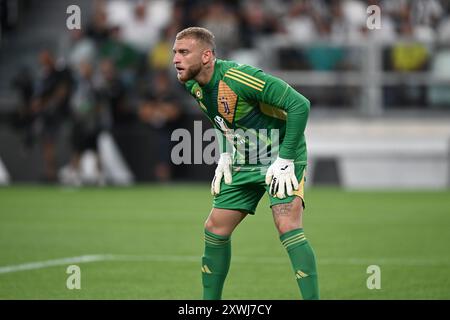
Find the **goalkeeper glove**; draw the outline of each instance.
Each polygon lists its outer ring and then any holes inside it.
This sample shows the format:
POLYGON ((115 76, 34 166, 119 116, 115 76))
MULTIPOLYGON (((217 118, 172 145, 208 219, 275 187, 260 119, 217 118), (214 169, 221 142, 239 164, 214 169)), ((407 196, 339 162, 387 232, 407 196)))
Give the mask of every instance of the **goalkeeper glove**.
POLYGON ((299 185, 297 179, 295 175, 295 169, 293 160, 285 159, 278 157, 272 165, 268 169, 266 175, 266 184, 270 184, 269 193, 272 196, 281 199, 286 197, 285 191, 289 197, 293 195, 293 190, 297 190, 299 185))
POLYGON ((229 185, 230 184, 232 183, 232 178, 231 169, 232 161, 231 154, 229 153, 221 153, 216 170, 215 171, 215 175, 212 181, 211 186, 211 193, 212 195, 216 195, 220 193, 220 188, 222 177, 224 177, 225 183, 229 185))

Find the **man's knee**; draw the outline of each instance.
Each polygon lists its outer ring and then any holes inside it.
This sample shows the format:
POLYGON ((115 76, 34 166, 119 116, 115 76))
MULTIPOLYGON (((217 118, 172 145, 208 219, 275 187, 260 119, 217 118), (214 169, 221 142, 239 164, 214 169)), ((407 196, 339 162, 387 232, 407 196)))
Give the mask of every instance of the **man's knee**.
POLYGON ((210 232, 214 233, 214 231, 213 230, 217 228, 213 221, 214 220, 210 218, 212 217, 208 217, 205 222, 204 224, 204 228, 210 232))
POLYGON ((295 229, 301 228, 300 224, 297 222, 288 221, 286 222, 282 221, 284 222, 280 222, 277 226, 277 229, 280 235, 295 229))
POLYGON ((204 224, 205 229, 210 232, 219 235, 224 236, 230 236, 233 230, 233 227, 225 224, 219 223, 216 218, 209 216, 211 217, 208 217, 204 224))
POLYGON ((246 215, 246 214, 235 210, 217 209, 213 209, 205 222, 204 226, 206 230, 212 233, 223 236, 230 236, 235 228, 246 215))

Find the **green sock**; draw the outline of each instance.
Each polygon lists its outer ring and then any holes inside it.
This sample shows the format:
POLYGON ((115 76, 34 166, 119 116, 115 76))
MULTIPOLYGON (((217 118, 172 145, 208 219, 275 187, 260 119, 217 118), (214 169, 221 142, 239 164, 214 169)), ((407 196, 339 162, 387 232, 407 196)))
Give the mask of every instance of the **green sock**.
POLYGON ((210 232, 205 229, 205 250, 202 259, 202 268, 203 296, 203 300, 221 300, 223 285, 229 269, 231 257, 231 241, 229 236, 221 236, 210 232))
POLYGON ((314 253, 311 247, 305 237, 302 228, 289 231, 281 235, 280 239, 283 245, 286 249, 290 258, 303 299, 310 300, 319 299, 319 293, 317 273, 314 253))

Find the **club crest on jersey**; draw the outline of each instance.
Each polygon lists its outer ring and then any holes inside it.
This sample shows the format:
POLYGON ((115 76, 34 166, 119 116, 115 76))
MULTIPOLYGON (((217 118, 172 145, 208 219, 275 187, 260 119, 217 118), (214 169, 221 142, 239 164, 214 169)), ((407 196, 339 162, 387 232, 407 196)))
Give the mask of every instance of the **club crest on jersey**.
POLYGON ((194 93, 197 99, 202 99, 203 97, 203 96, 201 88, 198 87, 194 89, 194 93))
POLYGON ((228 102, 225 96, 223 96, 219 98, 219 100, 223 107, 223 112, 228 115, 231 113, 228 102))
POLYGON ((203 98, 203 94, 202 89, 198 84, 199 83, 196 83, 191 90, 191 94, 193 94, 197 100, 201 100, 203 98))
POLYGON ((221 80, 219 83, 219 87, 217 99, 218 111, 222 117, 228 121, 229 123, 233 123, 234 115, 236 110, 237 96, 225 82, 221 80))

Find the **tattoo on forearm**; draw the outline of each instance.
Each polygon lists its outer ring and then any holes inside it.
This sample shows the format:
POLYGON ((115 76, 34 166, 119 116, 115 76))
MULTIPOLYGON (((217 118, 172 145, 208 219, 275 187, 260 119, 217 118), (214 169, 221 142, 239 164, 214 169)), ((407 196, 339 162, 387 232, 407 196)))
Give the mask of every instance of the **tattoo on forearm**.
POLYGON ((292 209, 292 203, 285 203, 287 204, 282 204, 274 205, 272 208, 274 214, 277 215, 288 215, 292 209))

